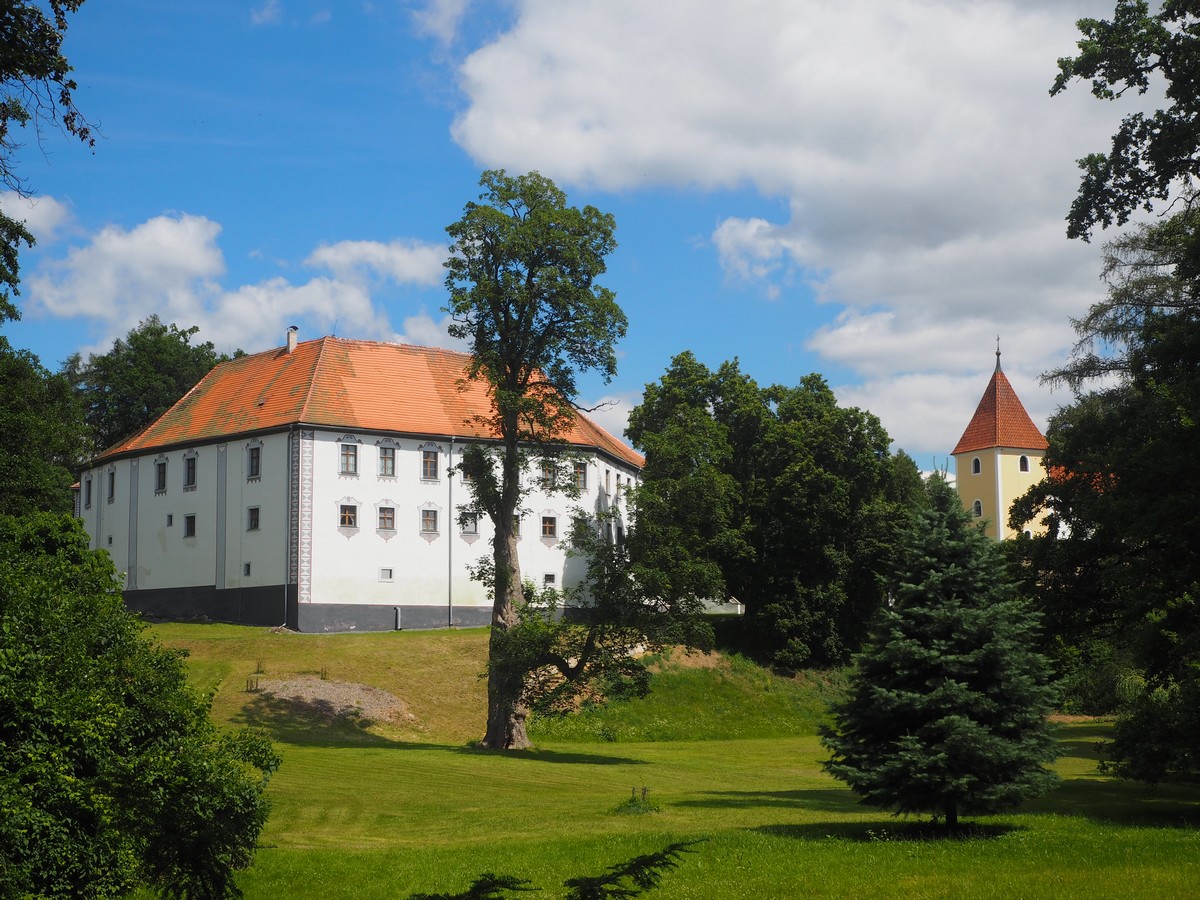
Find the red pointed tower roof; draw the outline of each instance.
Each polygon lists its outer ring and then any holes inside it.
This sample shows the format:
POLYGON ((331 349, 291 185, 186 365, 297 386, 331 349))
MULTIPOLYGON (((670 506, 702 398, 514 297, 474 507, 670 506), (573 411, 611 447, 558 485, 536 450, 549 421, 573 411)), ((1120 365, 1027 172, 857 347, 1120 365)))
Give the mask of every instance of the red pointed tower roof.
POLYGON ((968 426, 953 451, 952 455, 990 448, 1001 447, 1018 449, 1045 450, 1048 446, 1046 439, 1034 424, 1000 366, 1000 351, 997 347, 995 371, 968 426))

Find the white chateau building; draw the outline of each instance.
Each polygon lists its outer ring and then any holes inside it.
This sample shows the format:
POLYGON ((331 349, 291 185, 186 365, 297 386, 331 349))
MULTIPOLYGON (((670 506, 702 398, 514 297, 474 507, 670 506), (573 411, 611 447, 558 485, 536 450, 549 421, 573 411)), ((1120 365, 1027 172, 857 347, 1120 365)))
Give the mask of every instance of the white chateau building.
MULTIPOLYGON (((471 510, 471 495, 454 469, 466 444, 492 439, 474 417, 491 412, 485 386, 475 381, 460 389, 468 356, 446 350, 327 337, 298 344, 292 331, 286 347, 222 362, 159 420, 94 459, 80 477, 78 507, 94 547, 107 550, 124 576, 125 600, 132 609, 167 618, 205 617, 234 623, 281 625, 308 632, 481 625, 490 622, 491 602, 483 586, 468 576, 468 567, 491 554, 492 526, 483 515, 460 524, 460 513, 471 510)), ((643 457, 580 414, 566 439, 580 498, 540 489, 540 471, 531 473, 520 522, 519 558, 524 579, 569 588, 579 581, 585 564, 564 552, 573 508, 601 512, 616 507, 616 530, 624 529, 623 489, 637 483, 643 457)))

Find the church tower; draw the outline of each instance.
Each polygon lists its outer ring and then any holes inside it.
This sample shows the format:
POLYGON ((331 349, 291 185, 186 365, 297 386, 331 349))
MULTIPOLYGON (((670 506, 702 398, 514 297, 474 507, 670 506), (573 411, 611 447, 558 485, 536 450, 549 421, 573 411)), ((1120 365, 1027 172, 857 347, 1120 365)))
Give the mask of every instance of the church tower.
MULTIPOLYGON (((973 515, 987 520, 986 533, 998 541, 1015 536, 1007 525, 1012 502, 1044 477, 1044 458, 1047 442, 1029 416, 1001 368, 999 347, 997 342, 995 371, 970 422, 952 453, 955 460, 957 488, 964 508, 973 515)), ((1035 533, 1041 526, 1032 524, 1027 528, 1035 533)))

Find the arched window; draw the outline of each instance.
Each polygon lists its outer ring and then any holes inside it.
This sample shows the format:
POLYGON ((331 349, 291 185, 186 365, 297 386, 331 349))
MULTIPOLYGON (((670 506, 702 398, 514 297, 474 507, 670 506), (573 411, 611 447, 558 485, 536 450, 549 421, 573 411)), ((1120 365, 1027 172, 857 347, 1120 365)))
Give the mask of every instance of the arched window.
POLYGON ((972 474, 980 474, 981 470, 981 462, 979 458, 975 457, 972 461, 972 474))
POLYGON ((983 511, 982 504, 980 500, 975 500, 972 508, 973 516, 977 518, 982 517, 983 511))
POLYGON ((1029 472, 1029 459, 1026 455, 1022 455, 1019 460, 1019 470, 1022 472, 1029 472))

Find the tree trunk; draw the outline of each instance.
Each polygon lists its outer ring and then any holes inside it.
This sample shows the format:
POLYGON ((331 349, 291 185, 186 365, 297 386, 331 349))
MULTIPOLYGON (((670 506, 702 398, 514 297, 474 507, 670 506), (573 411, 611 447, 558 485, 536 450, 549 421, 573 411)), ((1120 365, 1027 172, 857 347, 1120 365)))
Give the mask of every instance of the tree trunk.
POLYGON ((957 804, 951 803, 947 805, 945 812, 947 828, 951 830, 957 830, 959 823, 957 804))
POLYGON ((504 463, 503 496, 495 525, 496 535, 494 546, 495 590, 489 649, 487 729, 482 742, 485 747, 498 750, 523 749, 531 746, 526 730, 527 710, 520 701, 526 673, 519 664, 513 665, 505 639, 509 629, 518 622, 517 610, 524 602, 514 521, 519 495, 519 462, 514 445, 511 460, 506 452, 504 463))

